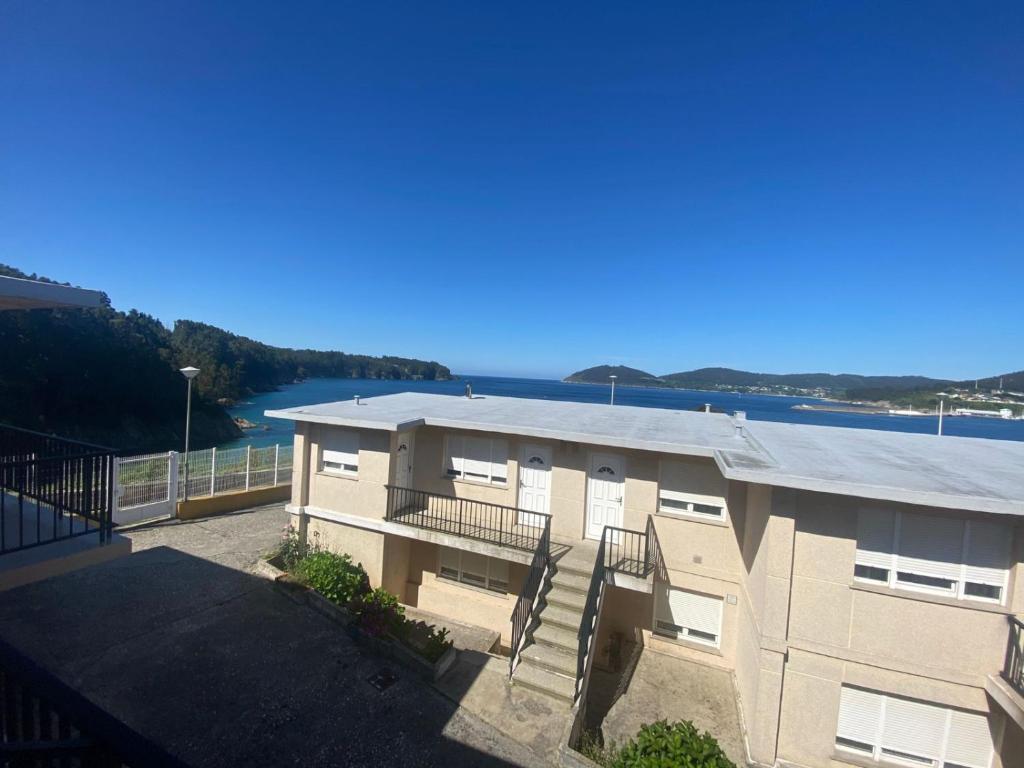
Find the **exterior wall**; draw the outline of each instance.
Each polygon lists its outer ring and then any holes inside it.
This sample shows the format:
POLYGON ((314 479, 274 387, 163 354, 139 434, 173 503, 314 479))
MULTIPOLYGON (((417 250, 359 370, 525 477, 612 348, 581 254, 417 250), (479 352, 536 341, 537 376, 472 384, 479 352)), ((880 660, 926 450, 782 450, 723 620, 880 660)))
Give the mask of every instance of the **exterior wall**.
POLYGON ((392 453, 394 436, 388 432, 377 430, 359 430, 360 438, 359 461, 357 477, 347 477, 319 471, 320 449, 325 433, 342 428, 326 425, 309 425, 309 505, 333 511, 375 518, 384 518, 387 496, 386 486, 390 478, 392 453))
POLYGON ((518 595, 529 568, 517 563, 509 563, 509 594, 503 595, 457 583, 438 577, 439 557, 439 546, 425 541, 405 540, 409 543, 407 581, 404 591, 406 604, 460 621, 500 632, 502 645, 507 648, 511 643, 511 629, 510 620, 518 595))

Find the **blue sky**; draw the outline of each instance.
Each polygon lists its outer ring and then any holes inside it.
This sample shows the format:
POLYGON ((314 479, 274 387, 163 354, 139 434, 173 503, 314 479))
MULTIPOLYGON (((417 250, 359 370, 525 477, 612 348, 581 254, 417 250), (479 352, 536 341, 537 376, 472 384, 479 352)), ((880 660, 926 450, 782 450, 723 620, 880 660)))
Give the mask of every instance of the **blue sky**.
POLYGON ((774 372, 818 371, 970 377, 1024 369, 1024 5, 1018 3, 377 3, 5 2, 0 47, 0 262, 108 292, 117 308, 140 308, 170 324, 177 318, 199 319, 270 343, 433 358, 461 372, 556 376, 606 361, 663 373, 713 365, 774 372))

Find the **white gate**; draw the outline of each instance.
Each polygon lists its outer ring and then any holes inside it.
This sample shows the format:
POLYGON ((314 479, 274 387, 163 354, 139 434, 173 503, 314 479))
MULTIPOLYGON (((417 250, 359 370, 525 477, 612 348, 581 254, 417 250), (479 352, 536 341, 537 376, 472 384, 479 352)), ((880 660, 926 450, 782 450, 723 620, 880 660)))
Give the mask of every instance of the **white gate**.
POLYGON ((119 458, 116 464, 115 486, 117 490, 117 502, 114 507, 113 519, 115 524, 123 525, 156 518, 173 517, 176 513, 179 471, 177 452, 172 452, 119 458))

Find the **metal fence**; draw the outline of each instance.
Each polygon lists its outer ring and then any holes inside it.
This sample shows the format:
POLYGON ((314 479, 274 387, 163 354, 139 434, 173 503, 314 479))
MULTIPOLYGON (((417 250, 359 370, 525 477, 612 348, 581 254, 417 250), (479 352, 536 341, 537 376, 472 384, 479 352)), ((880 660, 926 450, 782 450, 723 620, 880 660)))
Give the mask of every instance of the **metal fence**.
MULTIPOLYGON (((190 453, 188 459, 188 498, 204 497, 225 493, 291 484, 292 456, 293 446, 278 444, 261 448, 249 446, 233 449, 220 449, 214 448, 190 453)), ((184 462, 181 462, 179 474, 178 499, 182 501, 185 497, 185 475, 184 462)))
POLYGON ((207 449, 189 452, 187 474, 184 457, 175 452, 122 457, 118 459, 118 486, 120 492, 114 521, 122 524, 155 517, 172 516, 177 501, 227 493, 287 485, 291 483, 293 449, 291 445, 272 445, 260 448, 249 446, 232 449, 207 449))

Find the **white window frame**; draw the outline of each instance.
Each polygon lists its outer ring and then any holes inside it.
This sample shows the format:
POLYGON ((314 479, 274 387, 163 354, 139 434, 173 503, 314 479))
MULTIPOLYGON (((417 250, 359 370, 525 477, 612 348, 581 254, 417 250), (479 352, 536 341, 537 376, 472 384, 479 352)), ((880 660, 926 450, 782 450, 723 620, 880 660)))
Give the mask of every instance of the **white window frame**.
POLYGON ((319 444, 319 471, 331 475, 353 478, 358 478, 360 447, 361 442, 359 432, 355 430, 332 430, 321 432, 319 444), (329 447, 332 435, 339 442, 338 437, 347 436, 354 443, 355 451, 349 451, 337 450, 329 447), (329 460, 325 457, 330 454, 347 454, 355 460, 354 464, 350 462, 329 460))
POLYGON ((509 562, 498 558, 482 555, 476 556, 485 558, 487 565, 487 573, 481 575, 485 578, 482 584, 474 580, 465 578, 464 557, 467 551, 441 545, 438 549, 438 558, 437 577, 446 581, 451 582, 501 595, 507 595, 509 591, 509 562), (443 565, 445 552, 452 553, 456 557, 458 565, 454 575, 447 574, 443 565), (499 573, 504 568, 504 574, 499 573), (501 579, 502 574, 505 578, 501 579))
POLYGON ((717 649, 721 647, 722 627, 724 620, 724 600, 719 596, 702 593, 673 586, 666 583, 655 585, 655 602, 653 614, 652 631, 659 636, 691 643, 695 643, 717 649), (690 634, 699 631, 691 628, 674 624, 659 617, 661 593, 659 587, 664 588, 667 596, 668 592, 675 591, 688 593, 712 600, 718 600, 721 604, 718 617, 718 625, 713 641, 700 635, 710 633, 690 634), (660 627, 658 623, 664 623, 679 629, 667 629, 660 627))
MULTIPOLYGON (((950 749, 957 746, 950 737, 953 726, 953 718, 958 713, 965 716, 985 718, 982 713, 964 712, 922 700, 894 696, 853 686, 842 685, 844 689, 857 690, 861 693, 878 699, 878 720, 872 742, 858 742, 870 747, 870 750, 860 748, 840 743, 840 723, 837 721, 834 745, 839 752, 868 758, 881 764, 933 768, 942 768, 963 765, 952 761, 950 749), (907 702, 937 710, 944 719, 943 730, 940 738, 939 757, 933 758, 907 753, 905 758, 894 750, 883 747, 888 706, 893 700, 907 702)), ((987 763, 978 765, 978 768, 990 768, 995 750, 994 739, 990 746, 987 763)), ((840 708, 839 718, 843 714, 840 708)))
POLYGON ((508 487, 509 444, 508 439, 451 433, 445 435, 442 471, 442 475, 447 478, 466 482, 508 487), (488 472, 486 477, 467 477, 465 470, 466 452, 464 448, 466 439, 484 441, 488 442, 488 472), (504 463, 495 461, 496 454, 500 456, 503 452, 505 459, 504 463), (455 456, 453 447, 456 442, 459 446, 460 456, 455 456), (495 452, 495 446, 502 443, 505 450, 495 452), (501 467, 500 472, 495 472, 495 467, 501 467))
POLYGON ((699 521, 728 522, 728 509, 724 498, 684 492, 673 491, 659 486, 658 503, 658 515, 699 521), (696 510, 697 505, 715 507, 720 511, 716 514, 696 510), (683 508, 668 506, 664 503, 666 499, 671 501, 675 501, 687 505, 683 508))
MULTIPOLYGON (((1002 580, 986 579, 981 580, 967 579, 970 567, 967 563, 972 523, 971 519, 962 519, 964 530, 960 546, 961 554, 959 563, 954 564, 958 570, 958 577, 949 579, 953 584, 948 588, 918 584, 899 579, 901 573, 930 577, 925 574, 917 574, 910 568, 902 567, 900 550, 903 512, 899 510, 888 510, 893 516, 893 537, 887 565, 883 566, 875 562, 861 562, 861 551, 858 546, 855 562, 854 582, 879 585, 894 589, 951 598, 956 600, 981 602, 996 605, 1006 605, 1009 582, 1009 567, 1002 569, 1002 580), (967 594, 966 589, 968 583, 1000 588, 1000 599, 967 594), (885 580, 856 575, 857 566, 876 568, 889 571, 885 580)), ((1012 535, 1012 528, 1006 526, 1008 535, 1012 535)), ((930 517, 916 513, 910 513, 922 517, 930 517)), ((1005 525, 1001 523, 986 523, 992 525, 1005 525)))

